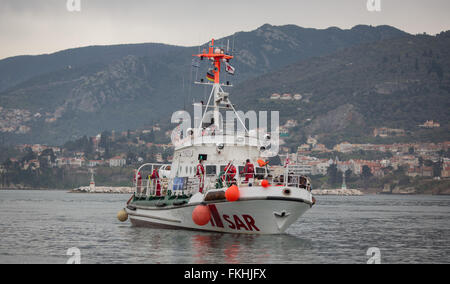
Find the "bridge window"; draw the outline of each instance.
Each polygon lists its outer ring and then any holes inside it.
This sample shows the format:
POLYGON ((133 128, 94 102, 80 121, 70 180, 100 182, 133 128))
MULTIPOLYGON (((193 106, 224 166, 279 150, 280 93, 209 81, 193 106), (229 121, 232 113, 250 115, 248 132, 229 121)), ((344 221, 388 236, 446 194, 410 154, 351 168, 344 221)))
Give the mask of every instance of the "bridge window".
POLYGON ((217 174, 217 169, 216 165, 207 165, 205 170, 207 175, 217 174))
POLYGON ((260 167, 256 167, 255 171, 256 171, 255 177, 259 179, 265 178, 264 177, 266 172, 265 168, 260 167))

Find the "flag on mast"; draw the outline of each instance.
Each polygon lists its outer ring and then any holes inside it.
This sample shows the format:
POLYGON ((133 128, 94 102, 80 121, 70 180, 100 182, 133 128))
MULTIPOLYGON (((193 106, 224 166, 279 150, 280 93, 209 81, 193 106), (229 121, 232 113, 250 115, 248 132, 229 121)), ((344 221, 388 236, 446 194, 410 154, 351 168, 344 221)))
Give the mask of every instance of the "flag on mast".
POLYGON ((199 68, 200 66, 200 62, 195 58, 193 58, 192 61, 192 66, 196 68, 199 68))
POLYGON ((206 75, 206 78, 210 81, 214 82, 215 78, 214 74, 212 73, 210 72, 212 71, 208 71, 206 75))
POLYGON ((235 68, 232 66, 227 62, 225 62, 226 68, 226 72, 232 75, 234 75, 235 71, 235 68))

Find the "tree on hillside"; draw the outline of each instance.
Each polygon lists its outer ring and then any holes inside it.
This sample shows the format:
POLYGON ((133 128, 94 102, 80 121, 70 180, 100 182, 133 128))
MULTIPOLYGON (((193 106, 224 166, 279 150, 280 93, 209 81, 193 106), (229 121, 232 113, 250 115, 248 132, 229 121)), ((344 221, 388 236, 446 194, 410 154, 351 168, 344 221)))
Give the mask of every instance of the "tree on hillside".
POLYGON ((51 148, 49 149, 45 149, 38 158, 40 166, 40 167, 45 168, 49 168, 52 162, 53 164, 56 160, 56 156, 51 148))
POLYGON ((164 150, 163 149, 162 156, 163 160, 167 161, 169 156, 173 155, 173 149, 169 148, 168 148, 164 150))
POLYGON ((442 160, 437 161, 439 162, 433 163, 433 177, 440 177, 441 175, 442 170, 443 166, 443 164, 442 160))
POLYGON ((431 73, 436 73, 436 74, 441 81, 442 81, 443 77, 443 69, 440 63, 436 62, 437 61, 433 60, 430 67, 428 71, 429 75, 431 73))
POLYGON ((342 174, 339 172, 336 164, 332 164, 332 165, 328 167, 327 172, 328 179, 329 183, 331 186, 335 186, 339 185, 342 181, 342 174))
POLYGON ((126 159, 127 164, 130 165, 135 164, 137 162, 138 158, 137 154, 133 152, 129 151, 127 154, 126 159))
POLYGON ((24 162, 29 162, 27 161, 33 160, 37 158, 37 156, 32 150, 30 147, 26 147, 28 148, 25 148, 25 154, 23 158, 21 160, 22 164, 24 162))
POLYGON ((8 158, 3 164, 3 167, 6 169, 11 169, 13 166, 13 161, 12 163, 11 159, 8 158))
POLYGON ((103 158, 106 159, 110 159, 112 157, 112 153, 110 144, 108 143, 107 143, 104 149, 105 149, 105 151, 103 155, 103 158))
POLYGON ((142 140, 146 142, 147 143, 154 142, 155 138, 154 132, 152 130, 151 132, 144 134, 143 133, 140 137, 140 140, 142 140))
POLYGON ((82 149, 84 153, 88 156, 89 156, 94 153, 94 145, 92 140, 86 136, 84 136, 83 139, 83 145, 82 149))
POLYGON ((370 178, 372 175, 370 168, 366 165, 365 164, 362 168, 362 173, 361 175, 363 179, 364 185, 364 186, 367 190, 368 184, 368 182, 370 178))
POLYGON ((351 169, 347 169, 345 172, 345 176, 348 181, 352 176, 352 174, 353 174, 351 169))
POLYGON ((362 168, 362 175, 363 179, 367 179, 371 177, 372 175, 371 171, 369 166, 365 165, 362 168))
POLYGON ((108 147, 110 134, 108 131, 103 131, 101 134, 100 143, 99 141, 99 146, 106 149, 107 145, 108 147))

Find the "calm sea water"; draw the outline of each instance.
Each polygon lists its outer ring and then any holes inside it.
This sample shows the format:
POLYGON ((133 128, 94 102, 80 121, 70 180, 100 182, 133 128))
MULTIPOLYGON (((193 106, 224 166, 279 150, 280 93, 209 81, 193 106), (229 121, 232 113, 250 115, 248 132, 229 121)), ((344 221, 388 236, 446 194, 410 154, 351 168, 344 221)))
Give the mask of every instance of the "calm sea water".
POLYGON ((0 263, 65 263, 70 258, 65 254, 70 247, 78 247, 81 252, 81 263, 366 263, 369 258, 366 254, 369 247, 378 247, 381 253, 381 263, 450 263, 450 196, 403 196, 317 197, 318 203, 282 235, 258 236, 206 233, 178 230, 159 230, 133 227, 128 223, 120 223, 115 216, 128 199, 129 195, 91 194, 72 194, 61 191, 0 191, 0 263))

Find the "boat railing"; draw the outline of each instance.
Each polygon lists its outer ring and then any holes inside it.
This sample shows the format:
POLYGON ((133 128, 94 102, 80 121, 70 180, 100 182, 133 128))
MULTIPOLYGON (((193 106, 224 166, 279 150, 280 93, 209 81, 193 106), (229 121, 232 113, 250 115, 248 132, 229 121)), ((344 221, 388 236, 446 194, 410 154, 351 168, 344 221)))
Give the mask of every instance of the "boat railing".
POLYGON ((240 176, 237 180, 237 184, 239 187, 252 186, 261 186, 263 180, 267 180, 270 185, 281 186, 285 186, 301 188, 306 189, 310 191, 311 189, 311 184, 309 178, 303 175, 299 175, 291 173, 287 175, 287 179, 284 178, 285 175, 281 175, 277 176, 267 175, 263 177, 261 174, 244 174, 240 176))
POLYGON ((310 179, 304 175, 288 174, 287 179, 285 179, 283 175, 278 176, 264 175, 256 173, 248 173, 239 175, 229 174, 222 175, 210 174, 202 176, 186 177, 177 177, 172 179, 168 178, 148 178, 146 186, 137 187, 136 196, 142 198, 146 198, 151 196, 182 195, 186 195, 191 196, 198 192, 206 193, 208 191, 213 189, 226 188, 234 184, 240 187, 244 187, 261 186, 263 180, 267 180, 270 185, 279 186, 285 186, 301 188, 311 191, 310 179))
POLYGON ((136 171, 135 169, 135 174, 133 180, 133 186, 135 190, 135 196, 140 197, 146 197, 152 194, 150 192, 156 192, 158 183, 160 184, 160 188, 162 189, 161 185, 166 185, 168 180, 167 178, 158 178, 156 177, 152 179, 151 176, 154 172, 156 170, 159 172, 168 168, 170 168, 170 164, 152 163, 148 163, 141 165, 136 171), (150 168, 149 175, 145 178, 143 178, 143 168, 150 168))
POLYGON ((181 192, 181 195, 192 195, 199 191, 200 185, 200 181, 199 179, 194 177, 189 177, 191 178, 186 178, 186 185, 181 192))
POLYGON ((205 192, 215 187, 217 176, 213 174, 209 174, 211 175, 198 176, 185 178, 185 187, 183 187, 183 190, 178 194, 187 195, 192 195, 198 192, 205 192))
POLYGON ((148 178, 147 181, 147 186, 145 192, 145 197, 152 196, 156 196, 158 192, 162 195, 166 192, 169 184, 169 179, 167 178, 148 178))

